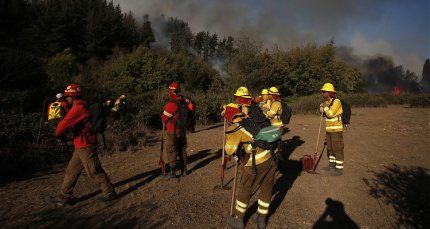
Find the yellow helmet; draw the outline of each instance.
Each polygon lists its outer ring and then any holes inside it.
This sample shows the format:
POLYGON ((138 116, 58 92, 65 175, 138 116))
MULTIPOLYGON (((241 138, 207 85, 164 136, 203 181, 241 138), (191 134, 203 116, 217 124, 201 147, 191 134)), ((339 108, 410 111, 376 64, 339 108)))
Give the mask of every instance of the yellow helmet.
POLYGON ((275 87, 270 87, 268 91, 270 95, 280 95, 279 90, 275 87))
POLYGON ((269 93, 267 89, 263 89, 261 93, 261 95, 268 95, 269 93))
POLYGON ((251 96, 248 89, 246 87, 242 86, 238 88, 234 95, 240 97, 247 98, 251 98, 251 96))
POLYGON ((329 83, 325 83, 321 89, 319 90, 323 91, 332 92, 336 92, 334 88, 333 84, 329 83))

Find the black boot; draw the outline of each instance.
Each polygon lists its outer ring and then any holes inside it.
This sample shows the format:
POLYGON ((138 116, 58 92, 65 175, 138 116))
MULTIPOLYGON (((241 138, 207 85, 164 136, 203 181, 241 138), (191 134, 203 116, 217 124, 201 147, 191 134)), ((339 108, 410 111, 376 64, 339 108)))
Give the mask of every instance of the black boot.
POLYGON ((67 199, 61 198, 57 196, 53 197, 54 196, 50 196, 45 198, 48 203, 56 205, 60 207, 64 207, 69 203, 69 199, 67 199))
POLYGON ((182 177, 184 177, 188 175, 187 168, 186 166, 185 166, 182 172, 182 177))
POLYGON ((264 229, 266 226, 265 216, 257 214, 256 212, 252 217, 252 218, 254 222, 257 226, 260 229, 264 229))
POLYGON ((175 168, 171 168, 171 169, 168 175, 167 176, 168 179, 176 179, 176 169, 175 168))
POLYGON ((330 171, 330 175, 333 176, 339 176, 343 174, 343 169, 339 169, 335 168, 334 170, 330 171))
POLYGON ((183 160, 183 162, 182 173, 181 173, 183 177, 187 176, 188 175, 187 166, 187 160, 186 156, 183 160))
POLYGON ((229 216, 228 216, 224 218, 224 221, 231 227, 235 229, 243 229, 244 227, 243 218, 241 217, 233 216, 235 217, 229 216))
POLYGON ((321 168, 323 171, 328 171, 326 172, 333 171, 335 170, 335 163, 334 162, 330 162, 328 166, 321 168))

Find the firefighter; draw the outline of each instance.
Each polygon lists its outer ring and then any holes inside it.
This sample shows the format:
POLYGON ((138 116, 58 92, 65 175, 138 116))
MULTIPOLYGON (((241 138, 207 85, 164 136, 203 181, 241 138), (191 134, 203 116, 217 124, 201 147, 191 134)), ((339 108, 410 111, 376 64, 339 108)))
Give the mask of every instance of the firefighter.
MULTIPOLYGON (((62 93, 58 93, 57 92, 55 101, 51 103, 48 105, 47 114, 47 122, 45 122, 45 126, 44 131, 46 136, 51 136, 54 134, 56 127, 61 119, 65 117, 70 108, 68 104, 65 100, 64 96, 62 93)), ((57 142, 62 144, 66 142, 64 138, 62 140, 58 139, 57 138, 57 142)))
POLYGON ((235 93, 234 96, 236 96, 236 100, 237 102, 240 106, 241 112, 243 112, 246 117, 248 116, 249 107, 251 106, 252 102, 252 98, 247 88, 243 86, 242 86, 238 88, 235 93))
POLYGON ((325 119, 326 133, 327 155, 329 159, 329 166, 322 169, 328 171, 330 175, 335 176, 342 175, 343 171, 344 157, 343 128, 341 116, 343 112, 341 101, 338 99, 336 99, 336 92, 333 84, 329 83, 325 83, 320 90, 324 99, 324 103, 320 103, 320 112, 324 114, 325 119))
POLYGON ((196 117, 196 105, 194 101, 189 97, 185 97, 185 101, 189 110, 192 112, 190 113, 192 117, 190 119, 191 121, 189 129, 186 131, 193 133, 195 133, 196 117))
POLYGON ((262 89, 261 95, 259 96, 254 99, 255 103, 257 103, 259 107, 263 109, 265 107, 270 107, 270 105, 269 94, 268 89, 262 89))
POLYGON ((252 169, 252 146, 253 138, 251 134, 243 128, 240 128, 238 123, 247 117, 243 112, 241 112, 237 104, 228 104, 225 109, 224 115, 227 121, 231 124, 227 131, 225 149, 226 153, 229 155, 235 154, 240 157, 242 176, 240 180, 240 188, 235 203, 235 209, 234 216, 229 216, 225 218, 227 224, 234 228, 244 228, 243 218, 247 209, 251 205, 249 202, 252 195, 258 188, 260 188, 257 213, 252 216, 252 218, 259 228, 265 228, 266 224, 266 216, 268 215, 270 203, 272 196, 272 192, 275 176, 276 166, 271 158, 270 150, 264 150, 256 146, 256 154, 255 158, 256 172, 252 169), (245 153, 243 156, 241 152, 245 153))
POLYGON ((73 140, 75 149, 69 162, 65 172, 65 176, 59 193, 57 197, 51 197, 50 202, 58 205, 59 206, 65 206, 70 200, 74 188, 80 175, 84 169, 90 178, 94 179, 102 191, 102 197, 98 199, 103 202, 108 202, 114 200, 117 196, 113 186, 109 178, 103 169, 97 154, 95 146, 98 144, 97 135, 88 131, 88 127, 91 126, 91 116, 88 104, 83 99, 80 87, 76 84, 69 84, 64 92, 66 100, 72 107, 64 118, 59 122, 54 135, 58 137, 62 136, 65 131, 69 129, 74 129, 75 135, 73 140))
POLYGON ((56 100, 48 105, 48 110, 47 114, 48 118, 47 119, 48 121, 52 120, 59 119, 63 118, 65 116, 69 109, 69 107, 66 102, 62 93, 58 93, 57 95, 56 93, 56 100))
POLYGON ((125 95, 121 95, 116 99, 113 98, 113 97, 107 100, 103 103, 104 108, 105 106, 106 111, 113 119, 118 120, 122 118, 124 118, 126 110, 125 108, 126 102, 126 97, 125 95))
POLYGON ((126 103, 126 96, 124 95, 122 95, 118 97, 115 101, 115 103, 114 103, 112 108, 111 109, 112 112, 117 112, 119 110, 120 106, 124 106, 126 103))
POLYGON ((186 148, 187 146, 186 131, 177 126, 176 123, 180 118, 179 109, 179 105, 182 101, 181 91, 180 84, 176 82, 172 82, 169 86, 168 90, 169 96, 169 102, 165 105, 164 110, 162 116, 162 122, 166 124, 167 128, 166 133, 167 133, 166 140, 166 148, 167 160, 170 167, 170 171, 167 178, 172 179, 176 179, 176 168, 177 158, 178 156, 182 164, 182 176, 187 176, 187 157, 186 148))
POLYGON ((272 126, 280 127, 282 131, 284 126, 281 119, 282 109, 281 99, 279 91, 276 87, 272 87, 268 89, 270 104, 265 107, 267 109, 262 109, 265 111, 265 115, 269 118, 272 126))

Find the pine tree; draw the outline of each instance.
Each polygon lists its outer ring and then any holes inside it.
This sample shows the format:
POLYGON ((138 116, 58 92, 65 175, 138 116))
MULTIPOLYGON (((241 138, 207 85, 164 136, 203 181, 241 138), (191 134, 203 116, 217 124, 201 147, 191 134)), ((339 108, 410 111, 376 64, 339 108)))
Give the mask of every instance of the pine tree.
POLYGON ((140 40, 139 42, 145 46, 145 47, 150 48, 150 44, 156 41, 152 30, 151 23, 149 20, 149 19, 148 15, 144 15, 143 25, 141 26, 139 36, 140 40))
POLYGON ((422 81, 420 81, 424 84, 428 84, 426 85, 430 84, 430 59, 426 59, 424 65, 423 64, 422 77, 422 81))

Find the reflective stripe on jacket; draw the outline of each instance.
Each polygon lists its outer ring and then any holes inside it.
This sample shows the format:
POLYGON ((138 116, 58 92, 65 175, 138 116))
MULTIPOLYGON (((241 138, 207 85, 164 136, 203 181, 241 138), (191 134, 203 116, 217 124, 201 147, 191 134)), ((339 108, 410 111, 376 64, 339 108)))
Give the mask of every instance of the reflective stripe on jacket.
MULTIPOLYGON (((251 134, 243 128, 241 128, 236 131, 226 135, 226 139, 225 150, 228 155, 230 155, 236 152, 241 142, 244 143, 243 146, 244 149, 247 154, 252 154, 252 145, 248 142, 252 142, 253 138, 251 134)), ((256 162, 256 166, 270 159, 271 157, 270 150, 264 150, 257 147, 256 150, 256 157, 255 155, 256 162)), ((233 131, 235 129, 240 125, 236 123, 231 125, 227 130, 227 132, 233 131)), ((250 156, 245 166, 252 166, 252 156, 250 156)))
MULTIPOLYGON (((167 129, 167 133, 174 133, 176 119, 177 120, 179 119, 178 104, 177 106, 178 101, 171 100, 165 105, 161 120, 162 120, 163 123, 166 123, 167 129)), ((177 134, 179 134, 181 129, 177 128, 176 131, 177 134)))
POLYGON ((325 114, 326 126, 326 131, 329 132, 338 132, 343 131, 343 126, 342 122, 341 115, 343 112, 341 103, 339 99, 334 99, 333 104, 329 107, 331 102, 333 98, 329 101, 325 101, 324 114, 325 114))

